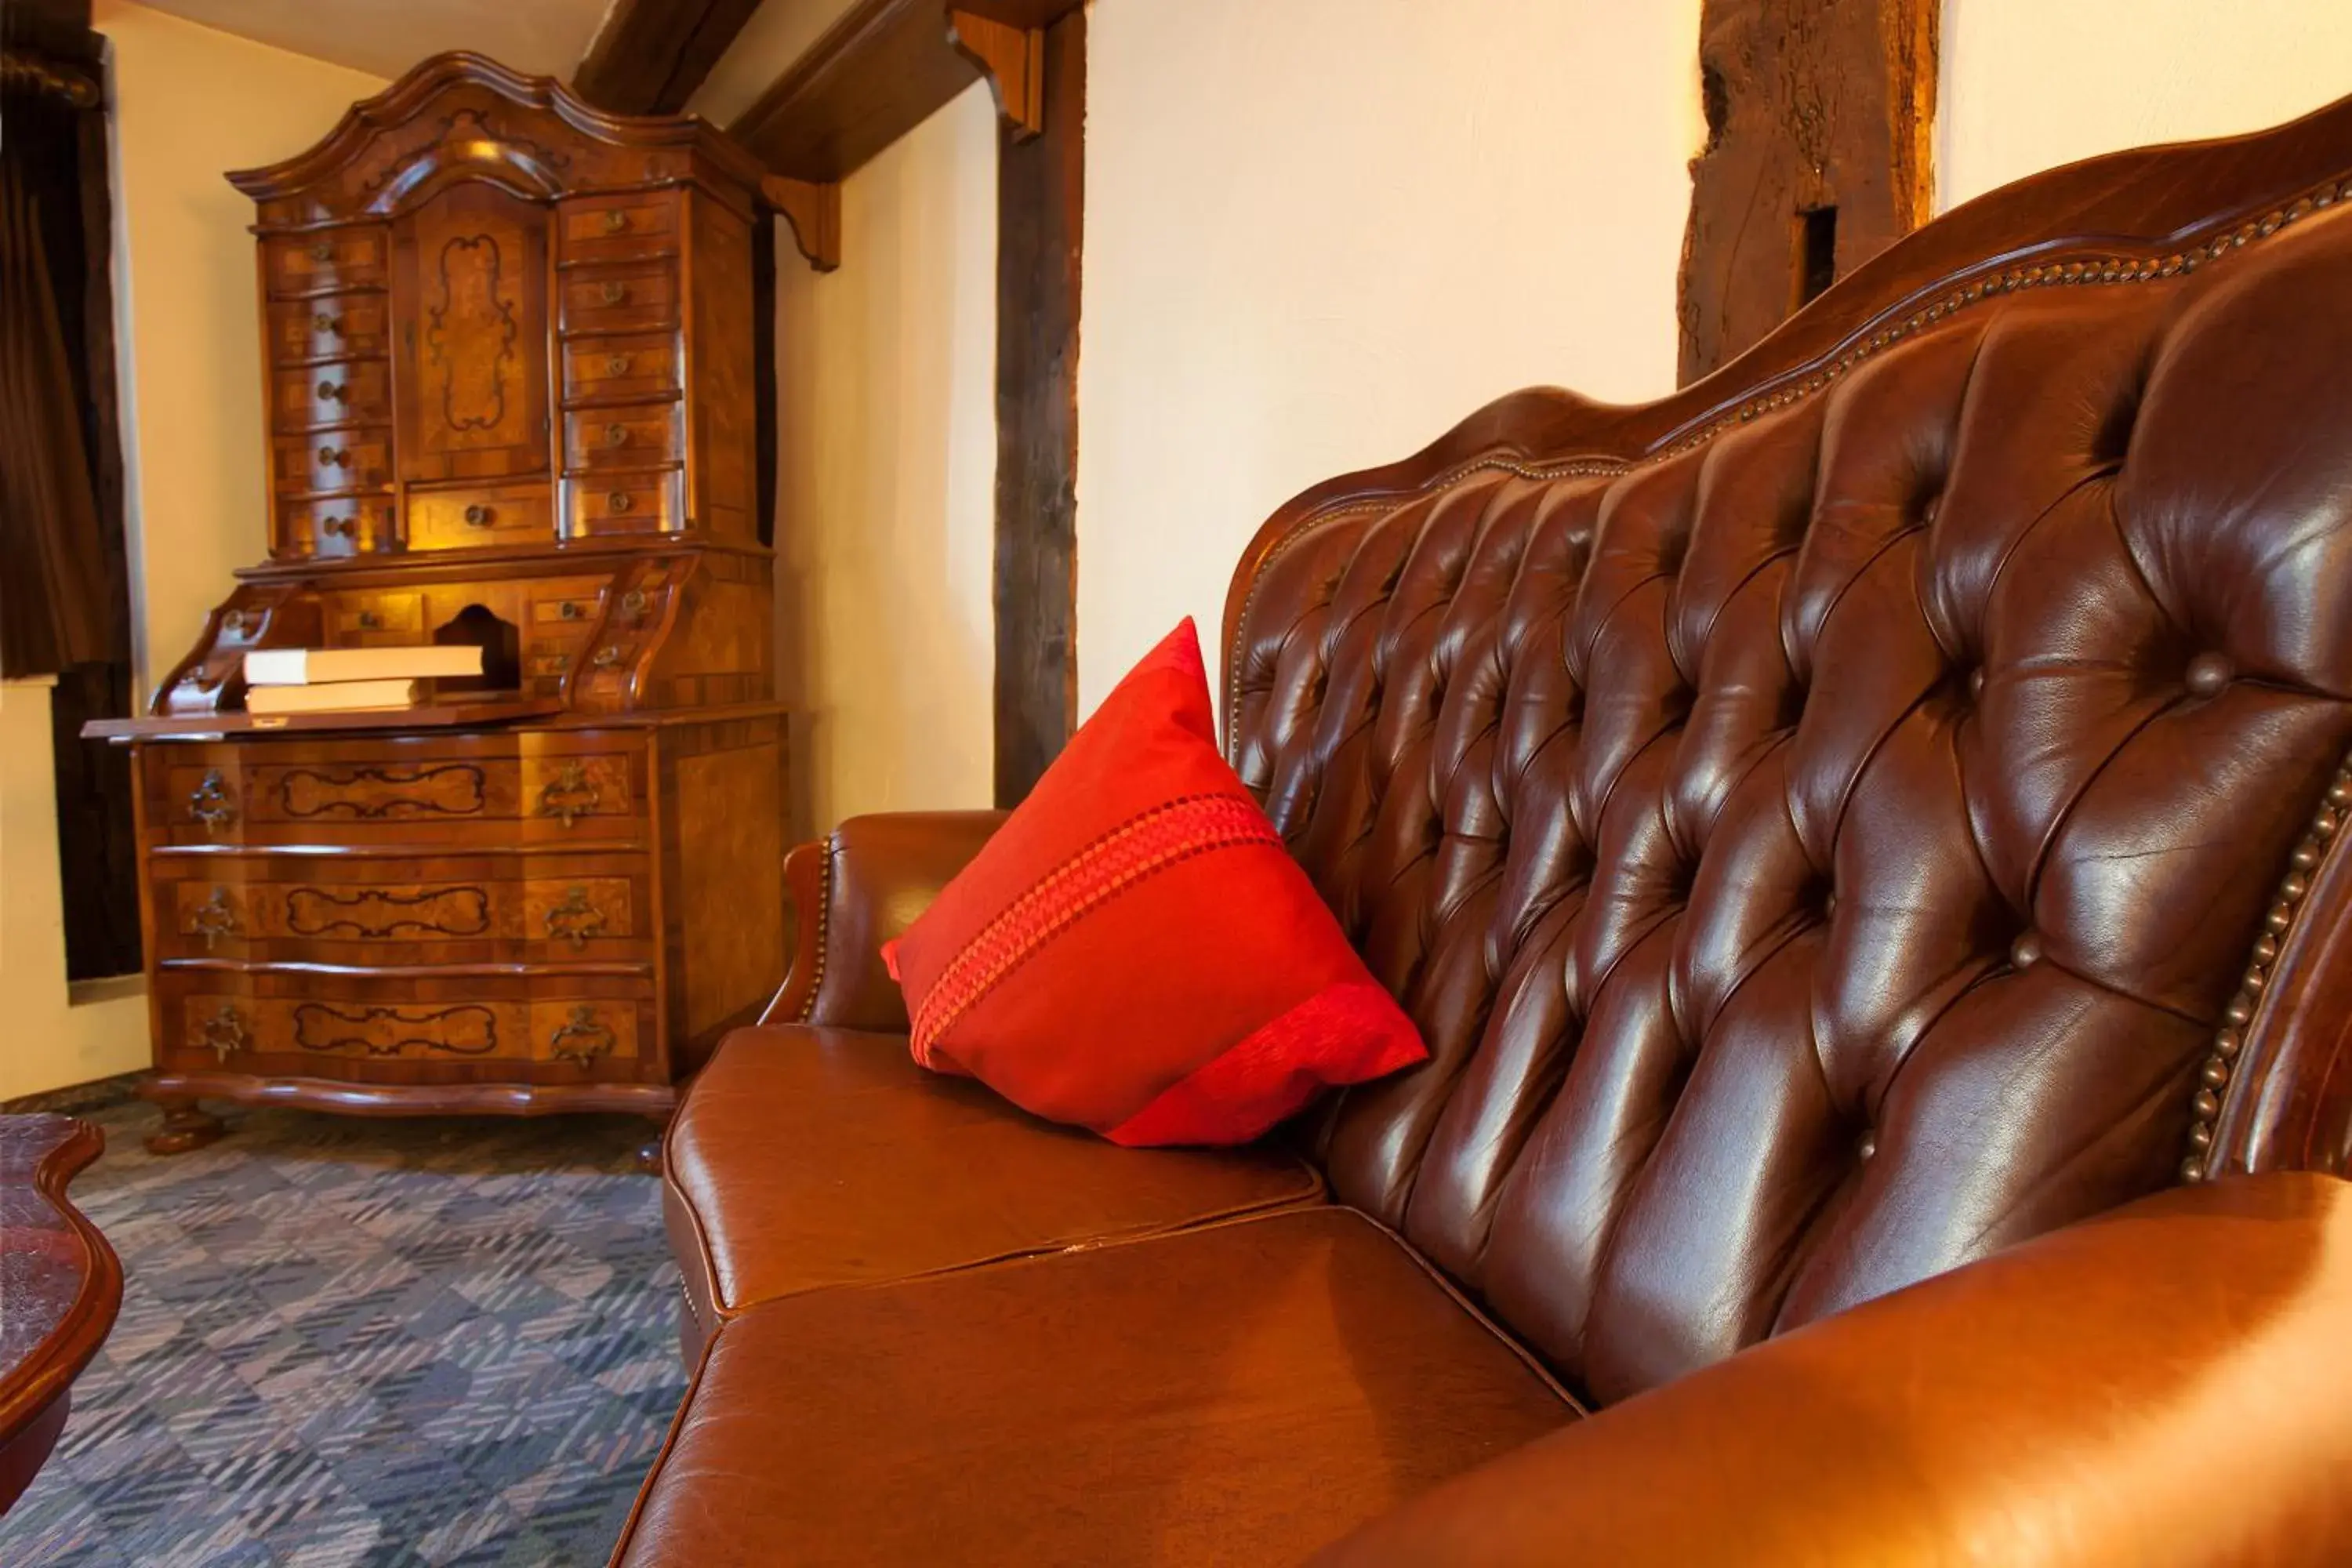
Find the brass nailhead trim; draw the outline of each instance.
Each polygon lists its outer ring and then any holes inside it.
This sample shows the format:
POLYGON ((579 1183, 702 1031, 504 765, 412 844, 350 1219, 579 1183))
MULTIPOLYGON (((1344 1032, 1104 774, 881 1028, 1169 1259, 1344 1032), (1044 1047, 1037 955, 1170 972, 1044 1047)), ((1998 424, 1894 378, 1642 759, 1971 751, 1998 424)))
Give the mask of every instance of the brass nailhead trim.
POLYGON ((1471 459, 1411 490, 1365 501, 1337 504, 1304 516, 1260 560, 1244 602, 1229 661, 1231 668, 1226 713, 1228 759, 1237 760, 1242 629, 1246 627, 1265 573, 1312 528, 1338 518, 1395 510, 1419 495, 1444 491, 1475 472, 1498 470, 1538 480, 1620 473, 1679 456, 1705 444, 1725 429, 1820 392, 1902 338, 1990 295, 2044 287, 2137 281, 2189 273, 2246 244, 2352 197, 2352 178, 2328 182, 2277 209, 2204 242, 2157 257, 2101 256, 2085 259, 2012 267, 1954 288, 1941 299, 1848 346, 1833 362, 1772 391, 1757 395, 1664 448, 1628 460, 1580 458, 1533 464, 1500 458, 1471 459))
POLYGON ((2290 867, 2264 919, 2240 989, 2226 1007, 2191 1096, 2191 1122, 2179 1173, 2181 1181, 2193 1184, 2208 1177, 2223 1099, 2278 956, 2310 888, 2312 877, 2352 808, 2352 761, 2338 770, 2302 840, 2290 856, 2290 867))
POLYGON ((837 835, 827 836, 818 905, 814 971, 808 996, 795 1022, 804 1024, 811 1020, 824 982, 828 948, 830 907, 837 847, 837 835))

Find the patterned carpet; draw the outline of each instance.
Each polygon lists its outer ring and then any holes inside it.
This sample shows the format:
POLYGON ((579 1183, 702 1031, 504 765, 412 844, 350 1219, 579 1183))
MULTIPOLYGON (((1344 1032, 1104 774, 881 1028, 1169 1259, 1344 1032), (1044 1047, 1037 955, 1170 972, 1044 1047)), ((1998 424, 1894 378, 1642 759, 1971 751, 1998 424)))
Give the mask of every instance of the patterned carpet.
POLYGON ((605 1561, 684 1388, 676 1352, 677 1277, 660 1237, 658 1184, 629 1164, 646 1124, 632 1119, 360 1121, 264 1110, 234 1115, 231 1136, 198 1152, 157 1160, 139 1144, 154 1113, 137 1103, 73 1109, 107 1129, 109 1151, 70 1190, 121 1255, 128 1278, 122 1313, 107 1344, 75 1386, 72 1419, 51 1461, 0 1526, 0 1562, 11 1568, 154 1568, 596 1564, 605 1561))

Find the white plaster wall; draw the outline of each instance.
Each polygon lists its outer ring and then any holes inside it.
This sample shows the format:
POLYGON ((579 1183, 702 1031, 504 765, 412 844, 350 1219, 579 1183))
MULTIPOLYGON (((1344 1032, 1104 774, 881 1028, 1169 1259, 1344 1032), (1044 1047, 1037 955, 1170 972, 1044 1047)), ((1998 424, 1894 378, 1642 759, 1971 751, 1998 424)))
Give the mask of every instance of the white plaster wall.
POLYGON ((841 269, 823 276, 808 269, 780 229, 778 300, 780 626, 785 695, 808 713, 797 762, 805 768, 803 831, 821 831, 844 816, 870 811, 986 806, 992 795, 992 546, 996 123, 987 87, 976 84, 844 183, 841 269))
POLYGON ((1699 0, 1096 0, 1091 15, 1078 499, 1080 696, 1087 709, 1182 615, 1198 618, 1213 670, 1223 593, 1238 553, 1268 512, 1314 480, 1408 455, 1485 402, 1524 384, 1559 384, 1601 398, 1643 399, 1673 388, 1676 349, 1675 292, 1692 157, 1705 136, 1695 69, 1699 0))
POLYGON ((2284 121, 2352 92, 2352 0, 1946 0, 1941 43, 1937 202, 1939 210, 2046 167, 2137 145, 2243 133, 2284 121))
MULTIPOLYGON (((93 25, 110 39, 116 223, 114 268, 138 694, 195 638, 208 608, 228 592, 232 569, 258 560, 266 549, 262 389, 251 205, 221 178, 225 171, 285 158, 324 135, 345 107, 383 85, 379 79, 248 41, 121 0, 96 0, 93 25)), ((0 1100, 142 1068, 148 1059, 145 999, 140 996, 72 1006, 65 978, 61 902, 47 683, 13 681, 0 688, 0 1100)))

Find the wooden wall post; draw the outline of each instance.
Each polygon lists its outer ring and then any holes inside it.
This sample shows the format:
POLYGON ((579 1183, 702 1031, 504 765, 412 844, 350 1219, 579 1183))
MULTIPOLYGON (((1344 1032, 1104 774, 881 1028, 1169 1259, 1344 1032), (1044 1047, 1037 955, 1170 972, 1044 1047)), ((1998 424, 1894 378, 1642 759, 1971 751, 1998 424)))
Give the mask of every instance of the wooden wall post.
POLYGON ((1709 137, 1692 166, 1693 192, 1680 279, 1680 381, 1687 384, 1738 355, 1829 285, 1926 220, 1932 199, 1931 148, 1940 0, 1704 0, 1700 45, 1701 84, 1709 137))
POLYGON ((996 642, 994 790, 999 805, 1017 805, 1062 748, 1076 721, 1076 478, 1086 88, 1086 15, 1081 8, 1056 20, 1045 33, 1042 134, 1011 120, 1000 121, 996 399, 998 436, 993 598, 996 642))

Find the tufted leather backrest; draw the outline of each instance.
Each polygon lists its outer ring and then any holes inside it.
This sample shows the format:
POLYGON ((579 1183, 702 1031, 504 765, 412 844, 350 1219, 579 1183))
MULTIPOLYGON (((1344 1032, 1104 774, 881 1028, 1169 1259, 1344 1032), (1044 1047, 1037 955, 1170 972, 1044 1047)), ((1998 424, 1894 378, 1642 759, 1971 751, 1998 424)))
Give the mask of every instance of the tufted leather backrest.
POLYGON ((1906 240, 1717 376, 1656 405, 1613 410, 1549 392, 1506 399, 1408 463, 1318 488, 1269 522, 1243 564, 1227 616, 1228 733, 1233 760, 1433 1050, 1425 1068, 1351 1095, 1324 1134, 1336 1192, 1399 1228, 1595 1399, 1619 1399, 1782 1330, 2152 1190, 2218 1161, 2221 1132, 2243 1163, 2315 1157, 2280 1131, 2311 1098, 2313 1019, 2346 971, 2297 921, 2331 839, 2352 728, 2352 101, 2266 137, 2103 160, 2000 192, 1906 240), (2283 947, 2302 942, 2300 1013, 2261 1017, 2283 947))

